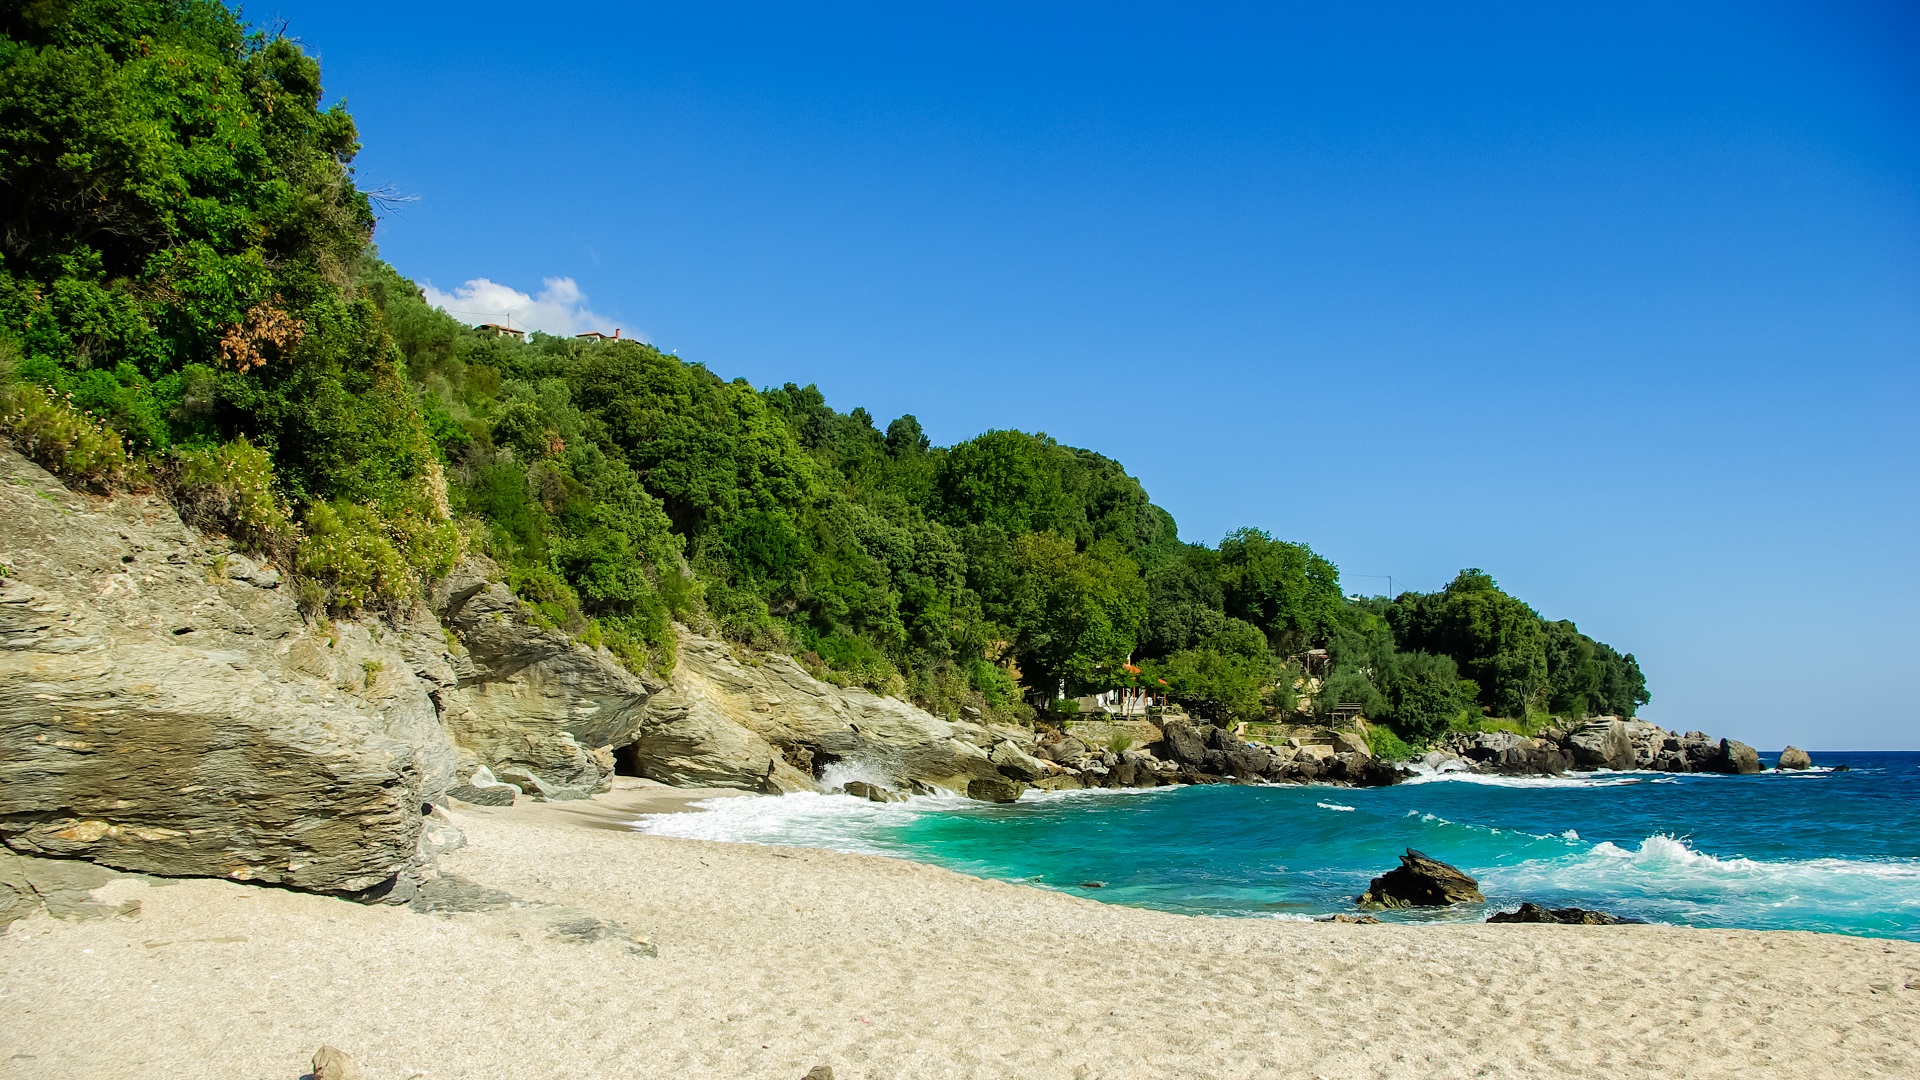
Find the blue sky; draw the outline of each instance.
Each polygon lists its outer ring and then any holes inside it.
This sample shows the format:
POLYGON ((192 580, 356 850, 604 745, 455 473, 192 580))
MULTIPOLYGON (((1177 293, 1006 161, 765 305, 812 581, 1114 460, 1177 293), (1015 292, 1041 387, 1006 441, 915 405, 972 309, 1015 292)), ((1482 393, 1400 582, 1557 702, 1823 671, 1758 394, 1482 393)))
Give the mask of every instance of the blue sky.
POLYGON ((554 329, 621 329, 758 385, 815 381, 838 408, 916 414, 940 443, 1001 426, 1038 430, 1121 459, 1192 538, 1212 542, 1243 523, 1311 544, 1342 567, 1351 591, 1441 587, 1460 567, 1481 566, 1538 609, 1638 655, 1655 692, 1649 718, 1778 748, 1920 748, 1916 482, 1920 477, 1920 14, 1896 4, 1484 4, 753 7, 710 5, 391 5, 335 0, 253 7, 321 56, 330 97, 346 100, 362 130, 361 184, 410 197, 383 220, 377 240, 392 263, 461 307, 531 297, 515 313, 554 329))

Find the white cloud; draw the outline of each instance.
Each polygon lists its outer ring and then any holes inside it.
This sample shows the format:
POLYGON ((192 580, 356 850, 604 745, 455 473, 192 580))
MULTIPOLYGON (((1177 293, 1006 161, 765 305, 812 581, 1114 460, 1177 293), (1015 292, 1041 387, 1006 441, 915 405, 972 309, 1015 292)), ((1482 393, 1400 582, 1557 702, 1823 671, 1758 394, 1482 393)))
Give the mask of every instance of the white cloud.
MULTIPOLYGON (((544 278, 541 291, 535 296, 485 278, 472 279, 446 293, 429 284, 422 286, 426 301, 469 325, 491 322, 529 331, 536 330, 564 337, 593 330, 611 335, 617 328, 612 320, 589 309, 586 296, 575 280, 569 277, 544 278)), ((620 335, 644 340, 644 336, 628 327, 620 335)))

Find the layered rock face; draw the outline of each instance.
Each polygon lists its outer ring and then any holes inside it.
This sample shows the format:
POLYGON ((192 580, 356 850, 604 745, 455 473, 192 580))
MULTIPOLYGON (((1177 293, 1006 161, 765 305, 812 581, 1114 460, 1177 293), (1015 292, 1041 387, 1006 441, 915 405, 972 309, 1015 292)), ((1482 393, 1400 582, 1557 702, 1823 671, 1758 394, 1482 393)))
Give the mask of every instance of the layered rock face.
POLYGON ((389 888, 419 864, 423 814, 454 777, 455 757, 427 691, 390 630, 338 621, 324 631, 307 625, 272 573, 197 536, 163 501, 147 495, 85 500, 4 446, 0 448, 0 735, 0 840, 18 852, 83 858, 124 869, 167 875, 224 876, 342 894, 389 888))
POLYGON ((481 770, 530 794, 553 799, 581 798, 605 790, 615 767, 613 749, 633 742, 640 732, 650 697, 659 689, 629 672, 607 650, 587 648, 560 631, 532 624, 491 560, 469 557, 435 588, 431 604, 440 621, 418 612, 406 636, 425 673, 440 682, 433 692, 447 730, 459 752, 463 797, 473 798, 474 777, 481 770), (458 644, 449 646, 439 632, 442 625, 458 634, 458 644))
POLYGON ((765 654, 744 662, 726 645, 681 629, 678 660, 670 685, 651 699, 637 737, 628 753, 640 774, 671 784, 724 786, 771 792, 816 790, 830 766, 839 765, 847 779, 966 792, 973 780, 1019 780, 989 757, 996 734, 981 724, 946 721, 902 701, 820 682, 789 657, 765 654))

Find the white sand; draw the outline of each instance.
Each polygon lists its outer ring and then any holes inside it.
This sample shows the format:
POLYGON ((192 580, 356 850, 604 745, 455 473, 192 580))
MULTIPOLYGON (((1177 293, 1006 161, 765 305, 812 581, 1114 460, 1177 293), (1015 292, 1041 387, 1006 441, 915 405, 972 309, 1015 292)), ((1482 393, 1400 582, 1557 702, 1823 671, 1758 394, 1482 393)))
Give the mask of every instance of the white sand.
POLYGON ((812 1065, 831 1064, 838 1078, 1039 1077, 1920 1077, 1920 979, 1920 945, 1837 936, 1628 927, 1335 925, 1185 917, 1128 909, 881 858, 647 837, 604 826, 640 809, 667 809, 657 791, 629 790, 596 802, 460 812, 471 846, 444 858, 448 870, 528 900, 572 905, 641 931, 659 950, 652 959, 613 939, 583 944, 548 934, 552 913, 537 907, 463 915, 425 915, 218 881, 109 885, 144 905, 138 921, 59 922, 38 914, 0 937, 0 1077, 294 1079, 323 1041, 348 1051, 372 1080, 699 1077, 800 1079, 812 1065))

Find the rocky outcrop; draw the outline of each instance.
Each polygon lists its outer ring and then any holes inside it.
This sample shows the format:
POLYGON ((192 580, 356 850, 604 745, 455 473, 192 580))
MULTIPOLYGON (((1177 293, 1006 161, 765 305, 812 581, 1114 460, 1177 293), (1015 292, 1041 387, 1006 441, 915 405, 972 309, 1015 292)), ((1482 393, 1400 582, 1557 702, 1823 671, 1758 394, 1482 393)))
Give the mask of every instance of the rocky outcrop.
POLYGON ((1056 767, 1006 743, 1014 731, 997 734, 981 724, 944 720, 902 701, 819 681, 789 657, 771 654, 739 658, 728 645, 680 629, 679 656, 671 683, 650 701, 628 757, 638 773, 668 783, 694 783, 775 792, 818 789, 832 766, 889 786, 966 792, 974 780, 1019 781, 1052 773, 1056 767))
POLYGON ((1011 803, 1017 801, 1027 788, 1026 784, 1018 781, 997 777, 977 777, 970 781, 966 792, 969 797, 977 800, 1001 803, 1011 803))
POLYGON ((398 648, 396 634, 377 625, 337 621, 323 628, 307 624, 275 576, 187 528, 165 502, 141 494, 96 500, 74 496, 49 475, 0 445, 0 745, 0 840, 16 852, 77 858, 153 874, 221 876, 337 893, 391 890, 419 868, 423 811, 453 780, 456 753, 439 726, 428 688, 398 648))
POLYGON ((1475 770, 1513 775, 1561 773, 1568 770, 1643 769, 1667 772, 1707 772, 1742 774, 1760 771, 1758 753, 1737 740, 1715 740, 1696 730, 1680 734, 1643 720, 1602 717, 1583 722, 1571 730, 1549 727, 1534 738, 1509 732, 1484 732, 1454 736, 1444 744, 1443 759, 1449 753, 1475 770))
POLYGON ((1541 923, 1579 925, 1613 925, 1635 923, 1640 921, 1620 917, 1604 912, 1573 907, 1550 909, 1527 901, 1513 912, 1495 912, 1485 920, 1489 923, 1541 923))
POLYGON ((640 732, 650 696, 659 689, 627 671, 609 651, 587 647, 561 631, 537 625, 501 578, 501 571, 485 558, 468 558, 435 587, 432 606, 440 621, 421 620, 405 638, 424 670, 446 669, 453 681, 435 689, 442 721, 457 748, 464 779, 483 766, 499 781, 514 784, 527 794, 553 799, 581 798, 605 790, 615 767, 613 748, 633 742, 640 732), (439 624, 455 632, 459 644, 450 648, 439 638, 439 624))
POLYGON ((1585 723, 1568 735, 1564 742, 1576 767, 1587 769, 1606 769, 1625 771, 1635 768, 1637 761, 1635 749, 1624 722, 1614 717, 1603 717, 1585 723))
POLYGON ((1812 762, 1810 757, 1806 752, 1790 745, 1780 753, 1776 763, 1776 768, 1783 770, 1804 770, 1812 767, 1812 762))
POLYGON ((1480 770, 1508 775, 1554 775, 1564 772, 1573 765, 1573 756, 1550 740, 1525 736, 1510 732, 1482 732, 1473 736, 1472 741, 1459 750, 1459 756, 1472 763, 1480 770))
POLYGON ((1485 898, 1479 889, 1475 879, 1453 867, 1409 848, 1401 858, 1398 867, 1372 880, 1367 891, 1356 899, 1361 905, 1387 907, 1440 906, 1466 902, 1484 902, 1485 898))

